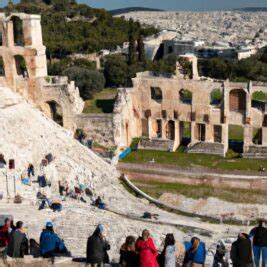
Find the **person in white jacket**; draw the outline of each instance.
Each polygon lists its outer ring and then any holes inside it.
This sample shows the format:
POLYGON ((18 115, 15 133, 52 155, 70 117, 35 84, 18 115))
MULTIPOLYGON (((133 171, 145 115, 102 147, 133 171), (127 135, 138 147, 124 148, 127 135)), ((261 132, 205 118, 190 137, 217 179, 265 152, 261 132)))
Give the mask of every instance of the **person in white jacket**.
POLYGON ((175 239, 173 234, 167 234, 165 238, 164 253, 164 267, 176 267, 176 254, 175 239))

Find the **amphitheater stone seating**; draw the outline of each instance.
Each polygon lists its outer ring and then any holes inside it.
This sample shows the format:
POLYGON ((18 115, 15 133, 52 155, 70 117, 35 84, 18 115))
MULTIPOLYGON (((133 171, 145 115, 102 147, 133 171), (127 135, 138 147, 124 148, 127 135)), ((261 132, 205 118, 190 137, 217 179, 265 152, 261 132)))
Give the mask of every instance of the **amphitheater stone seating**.
POLYGON ((186 150, 187 153, 206 154, 210 154, 215 155, 224 156, 224 145, 220 143, 213 143, 203 142, 199 142, 197 143, 196 143, 191 146, 189 146, 186 150))
POLYGON ((173 150, 174 142, 173 140, 154 139, 141 139, 138 148, 140 149, 157 150, 167 151, 171 151, 173 150))
POLYGON ((267 146, 258 146, 254 145, 256 146, 250 146, 245 148, 245 152, 242 155, 243 158, 258 159, 267 159, 267 146))

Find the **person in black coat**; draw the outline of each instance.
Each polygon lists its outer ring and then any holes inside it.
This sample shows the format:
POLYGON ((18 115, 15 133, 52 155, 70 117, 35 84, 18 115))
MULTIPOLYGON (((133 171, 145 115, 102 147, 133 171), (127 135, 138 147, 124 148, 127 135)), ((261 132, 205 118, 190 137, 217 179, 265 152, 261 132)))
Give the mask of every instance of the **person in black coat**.
POLYGON ((16 225, 16 229, 11 232, 7 249, 7 254, 9 257, 18 258, 22 258, 25 256, 23 255, 28 255, 28 240, 26 236, 25 232, 23 229, 23 222, 19 221, 18 221, 16 225))
POLYGON ((252 250, 252 246, 251 241, 248 234, 242 233, 238 235, 238 238, 232 245, 230 254, 232 262, 233 262, 233 267, 253 267, 252 250))
POLYGON ((93 234, 93 235, 88 238, 87 245, 87 253, 86 262, 89 264, 98 264, 109 263, 107 251, 110 250, 110 246, 103 235, 103 225, 99 224, 93 234))
POLYGON ((134 237, 132 236, 127 236, 126 239, 125 243, 121 246, 120 253, 120 264, 124 267, 138 267, 140 262, 139 256, 138 255, 136 251, 136 247, 135 245, 136 241, 134 237))

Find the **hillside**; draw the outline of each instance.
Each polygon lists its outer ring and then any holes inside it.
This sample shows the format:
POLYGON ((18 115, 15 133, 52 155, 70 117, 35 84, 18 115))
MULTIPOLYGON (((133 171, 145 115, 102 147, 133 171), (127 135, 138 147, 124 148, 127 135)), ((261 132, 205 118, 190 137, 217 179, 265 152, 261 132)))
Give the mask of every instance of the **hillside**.
POLYGON ((129 8, 125 8, 117 9, 109 11, 113 16, 118 15, 122 15, 126 13, 133 12, 144 11, 148 12, 159 11, 164 11, 160 9, 147 8, 143 7, 127 7, 129 8))
MULTIPOLYGON (((0 9, 0 12, 22 12, 42 15, 42 24, 44 44, 46 45, 48 58, 54 58, 52 57, 62 58, 72 53, 88 53, 97 52, 102 49, 116 49, 117 46, 128 40, 129 22, 121 18, 115 18, 108 12, 103 9, 96 9, 84 4, 79 4, 72 0, 23 0, 18 4, 9 4, 7 7, 0 9)), ((145 37, 158 31, 152 27, 150 27, 142 30, 145 37)), ((141 26, 135 22, 136 28, 138 31, 141 26)))

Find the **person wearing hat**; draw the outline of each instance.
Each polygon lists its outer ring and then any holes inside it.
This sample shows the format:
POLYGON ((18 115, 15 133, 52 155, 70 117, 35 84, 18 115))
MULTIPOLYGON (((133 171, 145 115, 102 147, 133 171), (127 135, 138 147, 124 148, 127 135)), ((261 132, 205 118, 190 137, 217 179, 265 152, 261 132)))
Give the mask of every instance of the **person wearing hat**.
POLYGON ((103 266, 104 263, 108 263, 108 256, 107 251, 110 250, 110 246, 108 242, 106 240, 103 234, 103 227, 100 223, 95 230, 92 236, 89 237, 87 243, 87 255, 86 260, 87 264, 91 264, 92 266, 96 266, 98 267, 103 266))
POLYGON ((40 238, 40 253, 42 257, 48 258, 58 256, 70 256, 69 253, 66 248, 64 243, 54 231, 52 222, 48 222, 46 223, 46 227, 42 232, 40 238))

